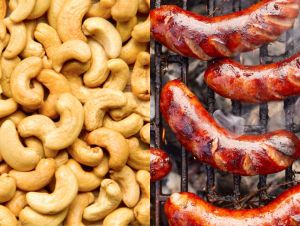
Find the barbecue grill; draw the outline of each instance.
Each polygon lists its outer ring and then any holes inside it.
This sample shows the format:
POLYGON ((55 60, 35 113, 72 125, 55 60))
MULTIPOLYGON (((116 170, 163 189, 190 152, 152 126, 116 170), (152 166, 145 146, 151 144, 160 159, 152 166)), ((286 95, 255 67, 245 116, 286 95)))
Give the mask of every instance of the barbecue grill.
MULTIPOLYGON (((151 45, 152 49, 151 54, 151 81, 153 85, 152 96, 155 101, 155 105, 151 110, 156 115, 151 122, 151 142, 154 147, 163 148, 162 135, 163 127, 159 107, 160 92, 162 87, 162 78, 168 70, 168 65, 176 65, 181 68, 180 79, 189 86, 192 82, 197 82, 195 78, 190 78, 188 73, 189 59, 175 54, 163 49, 162 45, 152 40, 151 45)), ((159 5, 170 4, 177 5, 185 9, 190 9, 195 5, 205 7, 206 11, 206 15, 217 15, 222 14, 221 9, 226 1, 226 13, 230 12, 238 11, 258 1, 232 0, 177 0, 156 0, 151 2, 153 8, 161 7, 159 5)), ((239 203, 238 201, 241 197, 240 190, 241 180, 240 176, 233 175, 233 190, 231 195, 221 195, 216 192, 215 187, 215 171, 211 166, 206 166, 206 193, 204 197, 209 202, 230 202, 234 208, 239 208, 239 203)), ((165 225, 164 216, 163 205, 169 195, 162 193, 162 182, 151 183, 151 199, 152 207, 151 212, 155 212, 151 219, 151 225, 165 225)), ((268 45, 264 46, 259 49, 259 60, 260 64, 264 64, 284 59, 295 53, 294 36, 293 28, 285 34, 285 41, 286 49, 285 53, 275 56, 270 56, 268 49, 268 45)), ((267 132, 268 119, 268 104, 261 104, 259 107, 259 124, 255 125, 246 125, 244 129, 244 133, 258 134, 267 132)), ((294 115, 295 111, 294 107, 297 97, 292 97, 284 101, 285 123, 285 129, 296 133, 300 133, 300 125, 294 124, 294 115)), ((181 161, 180 175, 181 177, 181 191, 188 191, 188 154, 182 147, 180 151, 172 151, 171 155, 180 155, 181 161)), ((272 198, 266 191, 267 181, 267 176, 260 175, 258 184, 257 185, 259 201, 259 206, 264 204, 272 198)), ((212 113, 216 110, 215 105, 215 93, 206 86, 207 92, 205 100, 200 98, 201 102, 205 103, 209 112, 212 113)), ((291 186, 296 184, 295 177, 295 173, 291 167, 285 170, 285 176, 286 186, 291 186)), ((240 102, 232 101, 232 113, 235 115, 241 115, 244 107, 240 102)), ((234 60, 239 60, 240 56, 236 56, 234 60)), ((200 70, 205 70, 205 67, 200 70)))

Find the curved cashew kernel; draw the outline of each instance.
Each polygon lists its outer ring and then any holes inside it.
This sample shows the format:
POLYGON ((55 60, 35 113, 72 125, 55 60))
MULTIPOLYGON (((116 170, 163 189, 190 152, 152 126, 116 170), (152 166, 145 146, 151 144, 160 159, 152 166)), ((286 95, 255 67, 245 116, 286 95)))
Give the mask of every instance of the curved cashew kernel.
POLYGON ((78 162, 85 165, 89 166, 94 167, 99 165, 103 157, 103 152, 101 148, 99 147, 91 147, 84 141, 80 139, 76 139, 74 143, 68 148, 68 151, 73 158, 78 162))
MULTIPOLYGON (((36 0, 18 0, 18 2, 15 9, 12 10, 12 11, 9 17, 14 23, 18 23, 26 19, 30 14, 33 10, 36 3, 36 0)), ((13 8, 15 7, 11 5, 10 5, 13 8)))
POLYGON ((92 131, 102 126, 103 119, 106 111, 111 108, 116 108, 121 107, 125 105, 127 101, 126 96, 121 91, 103 88, 102 91, 101 95, 98 96, 87 101, 84 106, 85 118, 85 126, 88 131, 92 131))
POLYGON ((46 193, 34 192, 27 192, 26 197, 27 201, 30 207, 42 214, 55 214, 65 209, 69 206, 76 196, 78 191, 78 185, 76 177, 73 173, 68 167, 63 165, 59 167, 55 173, 56 184, 55 185, 55 190, 50 194, 46 193))
POLYGON ((146 52, 140 52, 137 57, 131 76, 131 87, 132 91, 139 99, 146 100, 150 100, 150 54, 146 52))
POLYGON ((2 205, 0 205, 0 221, 3 226, 17 226, 18 224, 17 220, 13 213, 6 207, 2 205))
POLYGON ((100 0, 102 1, 92 4, 88 11, 86 15, 88 17, 101 17, 105 19, 107 19, 111 17, 111 9, 115 3, 117 1, 115 0, 100 0))
POLYGON ((66 0, 51 0, 51 2, 50 6, 48 10, 48 20, 49 24, 52 28, 56 30, 57 28, 57 19, 60 12, 66 0))
POLYGON ((7 174, 5 173, 0 176, 0 203, 6 202, 12 199, 15 194, 16 190, 16 183, 14 179, 7 174))
POLYGON ((101 182, 101 186, 99 195, 95 203, 85 208, 83 215, 83 218, 89 221, 95 221, 100 220, 107 216, 110 213, 117 208, 122 200, 122 195, 121 190, 118 184, 114 181, 110 179, 105 179, 101 182))
POLYGON ((91 1, 89 0, 66 0, 61 9, 61 10, 58 15, 57 20, 57 31, 61 40, 65 42, 69 40, 73 40, 77 39, 78 40, 87 41, 87 40, 81 29, 82 21, 82 20, 84 16, 87 12, 91 5, 91 1))
POLYGON ((116 58, 120 55, 122 46, 122 41, 119 33, 116 29, 113 24, 106 20, 100 17, 92 17, 94 18, 89 18, 85 20, 82 26, 82 29, 85 35, 92 36, 102 45, 105 50, 108 57, 111 58, 116 58))
POLYGON ((7 97, 12 97, 12 95, 10 87, 10 81, 11 75, 13 71, 20 61, 21 61, 19 57, 14 58, 10 59, 6 59, 6 58, 2 56, 1 59, 1 66, 2 76, 0 79, 0 84, 2 88, 3 94, 7 97))
POLYGON ((34 7, 32 11, 28 17, 26 18, 29 19, 35 19, 40 17, 46 13, 50 6, 51 0, 36 0, 35 6, 34 7))
POLYGON ((116 4, 113 6, 111 10, 111 14, 114 20, 117 21, 124 22, 129 20, 137 14, 137 13, 139 2, 138 0, 130 0, 132 1, 124 0, 117 0, 116 4))
POLYGON ((136 25, 137 25, 138 21, 136 15, 129 20, 130 21, 121 22, 117 22, 116 28, 118 31, 121 37, 123 43, 127 41, 131 37, 131 33, 136 25))
POLYGON ((42 226, 40 225, 47 226, 57 226, 61 225, 61 224, 65 218, 68 212, 68 208, 56 214, 52 215, 47 215, 41 214, 35 211, 31 208, 30 207, 25 207, 20 213, 19 215, 19 219, 21 223, 21 225, 28 226, 42 226))
POLYGON ((107 78, 109 74, 107 59, 105 51, 101 45, 96 41, 92 39, 88 39, 88 44, 91 50, 92 57, 91 61, 92 61, 91 65, 88 71, 83 75, 84 84, 89 87, 96 87, 104 83, 107 78))
POLYGON ((77 195, 73 202, 71 203, 66 220, 65 222, 66 226, 84 226, 84 224, 82 222, 82 218, 83 212, 86 207, 93 202, 95 198, 93 194, 94 193, 88 192, 86 193, 82 193, 77 195))
POLYGON ((117 121, 112 120, 108 115, 105 116, 103 122, 103 126, 107 128, 112 129, 119 132, 126 138, 130 137, 138 133, 143 126, 143 119, 140 115, 133 113, 124 119, 117 121))
POLYGON ((13 168, 20 171, 27 171, 31 170, 36 166, 40 159, 40 157, 34 149, 30 148, 25 148, 22 144, 19 138, 15 125, 12 121, 8 120, 1 125, 0 131, 0 151, 1 155, 7 164, 13 168))
POLYGON ((7 173, 11 170, 11 166, 10 168, 6 163, 1 163, 0 166, 0 175, 7 173))
POLYGON ((141 189, 142 195, 143 198, 147 198, 150 199, 150 173, 147 171, 143 170, 139 170, 136 174, 136 179, 141 189))
POLYGON ((111 171, 110 174, 110 178, 117 182, 119 185, 121 189, 123 196, 123 201, 126 206, 130 208, 134 207, 137 203, 139 201, 140 195, 140 189, 138 184, 136 180, 135 172, 129 167, 125 165, 120 171, 111 171))
POLYGON ((13 113, 17 110, 18 105, 13 98, 6 99, 2 99, 1 95, 1 91, 0 93, 0 118, 2 118, 12 114, 13 113))
MULTIPOLYGON (((68 93, 63 93, 65 94, 61 94, 57 101, 56 105, 56 109, 60 116, 60 121, 55 125, 53 121, 47 117, 42 115, 32 115, 22 120, 18 126, 19 133, 23 137, 35 136, 42 140, 44 145, 45 151, 56 151, 61 150, 71 145, 76 139, 80 133, 83 125, 84 112, 81 103, 72 95, 68 93)), ((46 155, 48 157, 47 152, 46 155)))
POLYGON ((20 172, 15 170, 11 170, 9 173, 10 176, 16 180, 17 187, 22 190, 27 191, 36 191, 41 189, 50 183, 51 180, 55 172, 56 168, 55 160, 53 159, 41 159, 37 166, 35 170, 28 172, 20 172))
POLYGON ((6 15, 7 9, 7 7, 6 0, 0 0, 0 20, 4 19, 6 15))
POLYGON ((150 42, 150 16, 148 16, 148 17, 144 22, 137 24, 134 28, 132 32, 132 38, 139 42, 150 42))
POLYGON ((145 43, 134 41, 136 40, 132 38, 121 48, 120 58, 124 60, 127 64, 131 64, 135 63, 136 60, 139 53, 142 52, 146 51, 147 47, 147 43, 145 43))
POLYGON ((139 0, 138 12, 144 14, 145 14, 149 13, 150 7, 149 8, 148 4, 146 0, 139 0))
POLYGON ((102 178, 108 173, 109 169, 109 160, 107 155, 104 155, 99 165, 93 168, 93 170, 94 174, 100 178, 102 178))
POLYGON ((35 83, 35 87, 33 88, 30 87, 30 80, 34 78, 38 75, 42 68, 42 60, 38 57, 30 57, 21 61, 14 70, 11 76, 10 83, 12 94, 15 101, 29 109, 35 109, 39 108, 43 101, 44 94, 42 86, 38 83, 35 83))
POLYGON ((150 150, 142 150, 141 151, 139 142, 137 138, 132 138, 127 140, 128 144, 130 148, 128 161, 127 164, 131 167, 136 170, 145 170, 150 171, 150 150))
POLYGON ((55 108, 56 103, 58 98, 60 94, 67 93, 71 93, 71 89, 67 79, 61 74, 49 69, 43 69, 37 77, 37 80, 45 86, 49 90, 49 94, 47 98, 42 104, 39 110, 40 113, 47 116, 51 118, 55 118, 59 115, 58 114, 55 108))
POLYGON ((63 151, 59 152, 57 156, 54 158, 56 165, 56 169, 63 165, 64 165, 68 162, 69 158, 68 153, 66 151, 63 151))
POLYGON ((145 126, 144 125, 140 131, 140 136, 141 140, 145 143, 150 144, 150 123, 147 123, 145 126))
POLYGON ((105 218, 103 222, 103 226, 112 226, 110 225, 119 226, 125 226, 130 225, 130 223, 134 221, 134 214, 132 210, 132 209, 127 208, 124 207, 120 208, 119 208, 111 213, 105 218))
POLYGON ((13 198, 5 204, 6 207, 17 217, 18 217, 21 210, 27 205, 26 198, 26 194, 22 191, 17 190, 13 198))
POLYGON ((24 49, 26 45, 26 39, 27 41, 26 32, 26 28, 24 23, 23 22, 15 24, 8 18, 7 17, 4 21, 5 24, 10 33, 10 37, 8 45, 5 50, 3 54, 4 57, 10 59, 17 57, 24 49))
MULTIPOLYGON (((30 138, 26 138, 25 141, 24 141, 28 148, 30 148, 35 151, 38 156, 40 156, 40 160, 41 159, 45 157, 43 145, 40 140, 34 137, 28 137, 30 138)), ((16 127, 18 124, 17 122, 17 124, 15 123, 16 127)), ((19 122, 22 120, 21 118, 19 122)))
POLYGON ((92 191, 98 187, 100 186, 101 180, 101 179, 96 176, 93 172, 88 172, 83 170, 80 164, 75 161, 76 160, 71 159, 67 162, 66 166, 68 166, 74 174, 76 176, 78 183, 78 190, 82 192, 85 192, 92 191))
POLYGON ((109 168, 111 168, 115 170, 119 170, 123 168, 125 165, 127 161, 129 153, 129 147, 125 139, 119 132, 105 128, 100 128, 98 129, 93 131, 89 134, 88 135, 86 139, 88 144, 93 145, 97 145, 104 148, 108 151, 110 156, 109 159, 109 168))
POLYGON ((150 199, 146 198, 142 198, 134 208, 134 214, 135 218, 140 224, 141 225, 146 226, 150 226, 150 199))
POLYGON ((130 73, 128 65, 122 60, 120 59, 113 59, 108 61, 108 68, 110 69, 111 73, 109 77, 102 87, 107 88, 118 90, 119 90, 123 91, 125 88, 128 82, 130 73))
POLYGON ((136 98, 137 104, 138 102, 138 106, 134 111, 134 112, 142 116, 144 120, 144 121, 149 122, 150 122, 150 100, 146 101, 143 101, 138 98, 136 98))
POLYGON ((72 60, 74 61, 66 62, 61 70, 61 73, 66 76, 69 75, 75 76, 79 76, 86 72, 90 69, 91 65, 91 61, 88 61, 84 63, 82 63, 78 61, 72 60))

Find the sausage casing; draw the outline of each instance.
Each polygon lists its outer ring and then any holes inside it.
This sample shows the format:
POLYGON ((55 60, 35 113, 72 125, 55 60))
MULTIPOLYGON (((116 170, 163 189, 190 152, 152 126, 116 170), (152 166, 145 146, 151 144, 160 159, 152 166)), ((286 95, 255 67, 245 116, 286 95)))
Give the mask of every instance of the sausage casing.
POLYGON ((152 148, 150 148, 151 157, 150 158, 150 166, 151 178, 151 182, 154 182, 160 180, 167 175, 170 171, 172 167, 168 154, 164 151, 160 149, 152 148))

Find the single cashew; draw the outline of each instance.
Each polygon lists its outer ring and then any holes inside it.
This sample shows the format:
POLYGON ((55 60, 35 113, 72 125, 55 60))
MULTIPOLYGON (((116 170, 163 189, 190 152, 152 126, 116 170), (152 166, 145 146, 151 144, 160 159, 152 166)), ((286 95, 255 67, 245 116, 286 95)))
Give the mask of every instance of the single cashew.
POLYGON ((130 208, 134 207, 137 203, 139 201, 140 195, 140 189, 138 184, 136 180, 135 173, 131 168, 125 165, 120 171, 111 171, 110 174, 110 178, 112 179, 118 183, 121 189, 123 196, 123 201, 126 206, 130 208))
POLYGON ((148 14, 150 10, 150 6, 149 8, 148 4, 146 0, 139 0, 138 12, 142 14, 148 14))
POLYGON ((69 40, 75 40, 73 39, 85 41, 87 40, 81 29, 82 21, 82 20, 84 16, 87 12, 91 5, 91 1, 89 0, 66 0, 61 9, 61 10, 58 15, 57 20, 57 31, 61 40, 65 42, 69 40))
POLYGON ((84 106, 85 118, 85 126, 88 131, 92 131, 102 126, 103 119, 106 112, 109 109, 121 107, 125 105, 127 101, 126 96, 121 91, 109 89, 102 89, 102 94, 98 96, 87 101, 84 106))
POLYGON ((110 179, 105 179, 101 182, 101 186, 99 195, 95 203, 85 208, 83 215, 83 218, 89 221, 95 221, 103 219, 105 217, 117 208, 122 200, 122 195, 121 190, 118 184, 114 181, 110 179))
POLYGON ((68 162, 69 158, 68 153, 65 151, 61 151, 61 153, 60 151, 54 159, 56 164, 56 169, 57 169, 61 166, 66 164, 68 162))
POLYGON ((112 7, 111 12, 111 14, 114 20, 117 21, 124 22, 130 20, 132 17, 136 16, 138 8, 139 2, 138 0, 117 0, 116 4, 112 7))
POLYGON ((7 9, 7 5, 6 0, 0 0, 0 20, 4 19, 6 15, 7 9))
POLYGON ((136 174, 136 178, 137 182, 139 185, 141 189, 142 194, 142 198, 146 198, 150 199, 150 173, 147 171, 143 170, 139 170, 136 174))
POLYGON ((36 0, 18 0, 17 4, 16 5, 12 4, 9 5, 12 11, 9 17, 14 23, 18 23, 21 22, 27 18, 33 10, 36 3, 36 0))
POLYGON ((50 6, 51 2, 51 0, 36 0, 35 6, 34 7, 30 14, 27 18, 28 19, 36 19, 42 16, 46 13, 50 6))
MULTIPOLYGON (((26 138, 24 141, 27 147, 30 148, 35 151, 38 156, 40 156, 40 159, 44 158, 45 156, 43 145, 40 140, 34 137, 28 137, 30 138, 26 138)), ((22 120, 21 117, 21 115, 16 115, 15 118, 10 118, 8 119, 14 122, 16 126, 17 126, 20 121, 22 120), (15 123, 14 121, 12 120, 15 120, 15 123), (18 118, 19 116, 20 118, 18 118)))
POLYGON ((89 87, 94 88, 92 87, 97 87, 103 83, 104 83, 107 78, 109 74, 107 59, 105 51, 101 45, 96 41, 92 39, 88 39, 88 44, 91 50, 92 57, 91 61, 92 61, 91 65, 88 71, 83 75, 84 84, 89 87))
POLYGON ((140 23, 135 26, 132 32, 132 38, 139 42, 150 42, 150 16, 148 16, 148 17, 145 21, 140 23))
POLYGON ((13 213, 6 207, 2 205, 0 205, 0 219, 1 225, 6 226, 17 226, 18 224, 17 220, 13 213))
POLYGON ((122 169, 125 165, 128 159, 129 151, 129 147, 126 141, 126 140, 119 132, 105 128, 100 128, 98 129, 93 131, 89 134, 88 135, 86 139, 88 144, 92 145, 96 145, 104 148, 108 151, 110 156, 109 159, 109 168, 116 170, 118 170, 122 169))
POLYGON ((104 155, 99 165, 93 168, 93 170, 94 174, 100 178, 102 178, 108 173, 109 169, 109 159, 107 155, 104 155))
POLYGON ((63 165, 59 167, 55 173, 56 182, 54 191, 50 194, 46 193, 34 192, 27 192, 26 197, 27 201, 30 207, 42 214, 55 214, 65 209, 69 206, 76 196, 78 191, 78 185, 76 177, 73 173, 68 167, 63 165))
POLYGON ((101 148, 99 147, 91 147, 84 141, 80 139, 76 139, 74 143, 68 148, 68 151, 73 158, 78 162, 85 165, 89 166, 94 167, 99 165, 103 157, 103 152, 101 148))
POLYGON ((92 191, 100 186, 101 180, 101 179, 96 176, 93 172, 88 172, 83 170, 80 164, 75 161, 76 160, 71 159, 67 162, 66 166, 68 166, 74 174, 76 176, 78 183, 78 190, 82 192, 85 192, 92 191))
POLYGON ((109 68, 111 72, 109 77, 102 87, 107 88, 118 90, 119 90, 123 91, 125 88, 128 82, 130 73, 128 65, 122 60, 120 59, 113 59, 108 61, 108 68, 109 68))
POLYGON ((136 25, 137 25, 138 21, 136 15, 129 20, 130 21, 121 22, 117 22, 116 27, 121 37, 123 43, 127 41, 131 37, 131 33, 136 25))
POLYGON ((19 217, 19 219, 22 226, 42 226, 40 225, 47 226, 60 226, 63 221, 65 218, 68 212, 68 208, 56 214, 52 215, 47 215, 41 214, 35 211, 31 208, 30 207, 26 207, 20 212, 19 217))
POLYGON ((91 36, 95 38, 103 47, 105 49, 106 53, 109 58, 116 58, 120 55, 122 46, 122 41, 119 33, 116 29, 113 24, 106 20, 100 17, 92 17, 94 18, 89 18, 85 20, 83 24, 82 29, 85 35, 91 36))
POLYGON ((141 225, 146 226, 150 226, 150 199, 148 198, 141 198, 141 199, 138 203, 133 209, 135 218, 140 224, 141 225))
POLYGON ((139 142, 137 138, 132 138, 127 140, 129 147, 130 147, 129 156, 127 164, 131 167, 136 170, 145 170, 150 171, 150 150, 142 150, 140 147, 140 146, 139 142))
POLYGON ((12 199, 15 194, 16 190, 16 183, 14 179, 7 174, 5 173, 0 176, 0 203, 3 203, 8 201, 12 199))
POLYGON ((8 59, 11 59, 17 57, 25 48, 27 40, 26 33, 26 28, 24 23, 23 22, 15 24, 8 18, 7 17, 4 21, 5 24, 10 33, 10 37, 9 42, 4 52, 3 56, 8 59))
POLYGON ((84 224, 82 222, 82 218, 83 212, 86 207, 93 202, 94 202, 94 198, 95 200, 93 193, 89 192, 85 193, 82 193, 77 195, 73 202, 71 204, 69 208, 68 214, 66 218, 65 225, 68 226, 84 226, 84 224))
POLYGON ((121 48, 120 58, 124 60, 127 64, 131 64, 135 63, 136 60, 139 53, 142 52, 146 51, 147 47, 147 43, 145 43, 134 41, 136 40, 132 38, 121 48))
POLYGON ((47 116, 51 118, 57 118, 58 114, 55 107, 57 101, 59 96, 60 95, 64 93, 71 93, 71 88, 69 84, 67 79, 61 74, 49 69, 43 69, 37 77, 37 80, 41 83, 49 90, 49 94, 47 98, 42 104, 39 110, 40 114, 46 115, 47 116))
POLYGON ((17 190, 15 194, 12 199, 5 204, 6 207, 17 217, 18 217, 20 212, 27 204, 26 198, 26 194, 23 191, 17 190))
POLYGON ((60 12, 66 1, 67 0, 51 0, 51 3, 48 12, 48 20, 49 24, 53 29, 57 29, 57 19, 60 12))
POLYGON ((10 166, 5 163, 1 163, 0 166, 0 175, 7 173, 11 170, 11 167, 8 167, 10 166))
POLYGON ((16 67, 11 75, 10 84, 13 97, 15 101, 29 109, 35 109, 39 108, 43 101, 44 91, 42 87, 39 83, 35 82, 34 84, 34 88, 30 88, 31 79, 33 79, 38 75, 42 68, 42 60, 38 57, 30 57, 21 61, 16 67))
POLYGON ((119 208, 111 213, 105 218, 103 222, 103 226, 113 226, 111 225, 118 226, 125 226, 130 225, 130 223, 134 221, 134 214, 132 210, 132 209, 127 208, 124 207, 120 208, 119 208))
POLYGON ((105 19, 107 19, 111 17, 111 9, 115 3, 117 1, 115 0, 101 0, 101 1, 94 3, 91 5, 86 15, 88 17, 101 17, 105 19))
POLYGON ((150 123, 147 123, 140 131, 140 136, 141 140, 145 143, 150 144, 150 123))
MULTIPOLYGON (((12 98, 6 99, 2 99, 1 92, 1 90, 0 91, 0 118, 2 118, 10 115, 16 111, 18 106, 14 99, 12 98)), ((0 88, 1 89, 1 86, 0 88)))
POLYGON ((36 191, 41 189, 50 183, 51 180, 54 175, 56 168, 56 164, 54 159, 41 159, 37 166, 35 170, 28 172, 20 172, 15 170, 11 170, 9 173, 10 176, 16 180, 17 187, 22 190, 27 191, 36 191))
POLYGON ((61 68, 61 73, 66 76, 68 75, 71 76, 79 76, 83 74, 89 70, 91 66, 91 61, 88 61, 84 63, 78 62, 80 61, 73 60, 69 62, 67 62, 64 64, 62 70, 61 68))
POLYGON ((1 125, 0 131, 0 151, 1 155, 7 164, 14 169, 21 171, 27 171, 31 170, 36 166, 40 159, 40 157, 37 153, 37 151, 31 148, 25 148, 21 142, 19 138, 15 125, 12 121, 8 120, 1 125))

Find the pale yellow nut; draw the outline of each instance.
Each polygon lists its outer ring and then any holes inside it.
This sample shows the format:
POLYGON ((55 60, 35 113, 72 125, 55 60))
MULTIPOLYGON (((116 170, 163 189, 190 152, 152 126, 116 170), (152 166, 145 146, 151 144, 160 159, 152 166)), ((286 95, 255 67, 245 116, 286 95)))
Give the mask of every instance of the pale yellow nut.
POLYGON ((104 148, 108 151, 109 155, 109 168, 116 170, 121 170, 125 165, 128 159, 129 151, 129 147, 126 141, 126 140, 119 132, 105 128, 100 128, 96 130, 95 130, 88 134, 87 138, 86 139, 88 144, 92 145, 96 145, 104 148))
POLYGON ((60 12, 66 0, 51 0, 51 3, 48 12, 47 19, 48 17, 48 22, 51 27, 56 30, 57 28, 57 19, 60 12))
POLYGON ((56 181, 54 190, 51 194, 38 192, 29 192, 25 195, 29 206, 39 213, 46 214, 56 214, 65 209, 69 206, 76 196, 78 191, 78 185, 76 177, 73 173, 68 167, 63 165, 59 167, 55 173, 55 177, 56 181))
MULTIPOLYGON (((2 42, 5 38, 7 33, 5 24, 2 18, 0 21, 0 39, 2 42)), ((2 4, 1 2, 0 5, 2 4)))
POLYGON ((150 16, 148 16, 148 17, 145 21, 140 23, 135 26, 132 32, 132 38, 139 42, 150 42, 150 16))
POLYGON ((120 56, 120 58, 124 60, 127 64, 131 64, 135 63, 136 60, 139 53, 141 52, 145 52, 147 49, 147 43, 144 43, 135 41, 135 39, 131 38, 122 48, 120 56))
POLYGON ((44 91, 40 83, 34 82, 34 88, 31 87, 31 80, 35 78, 40 72, 42 68, 42 62, 41 58, 37 57, 30 57, 23 60, 19 63, 11 74, 10 83, 12 94, 15 101, 25 107, 31 109, 36 109, 40 107, 43 101, 44 95, 44 91))
POLYGON ((25 192, 19 190, 18 189, 12 199, 5 204, 5 205, 14 215, 14 216, 18 217, 20 212, 27 204, 26 200, 26 196, 25 192))
POLYGON ((18 23, 21 22, 27 18, 33 10, 36 3, 36 0, 18 0, 17 4, 15 7, 13 6, 11 7, 15 9, 13 9, 9 17, 14 23, 18 23))
POLYGON ((100 17, 92 17, 94 18, 89 18, 85 20, 82 26, 82 29, 85 35, 90 36, 91 36, 95 39, 102 45, 105 50, 108 57, 111 58, 116 58, 120 55, 122 46, 122 41, 119 33, 112 23, 111 23, 107 20, 100 17))
MULTIPOLYGON (((29 137, 24 140, 25 145, 29 148, 30 148, 35 151, 38 156, 40 156, 41 159, 45 157, 45 155, 43 145, 39 139, 34 137, 29 137)), ((23 119, 17 119, 18 115, 15 116, 15 120, 17 122, 14 122, 17 127, 18 125, 18 123, 23 119)), ((9 119, 13 121, 14 119, 14 118, 9 119)), ((25 115, 24 119, 26 117, 25 115)))
POLYGON ((127 164, 131 167, 136 170, 143 170, 150 171, 150 150, 142 150, 140 147, 140 145, 138 139, 134 137, 127 140, 128 144, 130 148, 128 161, 127 164))
POLYGON ((0 120, 0 125, 4 124, 2 123, 5 122, 7 120, 9 120, 13 122, 16 126, 18 125, 20 121, 26 117, 26 114, 22 111, 19 110, 17 111, 12 114, 7 116, 8 117, 2 118, 0 120))
POLYGON ((105 19, 107 19, 111 17, 111 9, 115 3, 117 1, 115 0, 101 0, 101 1, 94 3, 91 5, 86 15, 88 17, 101 17, 105 19))
POLYGON ((140 131, 140 136, 141 140, 145 143, 150 144, 150 123, 147 123, 145 126, 144 125, 140 131))
POLYGON ((7 174, 5 173, 0 176, 0 203, 3 203, 8 201, 12 199, 15 194, 16 190, 16 183, 14 179, 7 174))
POLYGON ((89 221, 96 221, 100 220, 104 218, 118 207, 122 200, 122 193, 120 188, 118 184, 114 181, 110 179, 104 179, 101 183, 100 191, 97 200, 91 205, 85 208, 83 214, 83 218, 89 221))
POLYGON ((2 205, 0 205, 0 221, 3 226, 17 226, 18 224, 17 220, 16 218, 10 210, 6 207, 2 205))
POLYGON ((42 59, 43 63, 43 68, 46 69, 52 69, 52 63, 50 59, 46 56, 45 55, 42 59))
POLYGON ((84 16, 87 12, 91 5, 91 1, 89 0, 65 0, 65 1, 58 15, 57 20, 57 31, 61 40, 65 42, 69 40, 80 40, 85 41, 87 40, 81 29, 82 21, 82 20, 84 16))
POLYGON ((6 0, 0 0, 0 20, 4 19, 6 15, 7 9, 7 5, 6 0))
MULTIPOLYGON (((0 53, 0 57, 1 55, 3 51, 7 46, 10 40, 10 35, 7 33, 4 34, 5 36, 3 40, 0 40, 0 50, 1 54, 0 53)), ((0 76, 1 78, 1 74, 0 76)))
POLYGON ((124 22, 129 20, 137 14, 138 7, 139 3, 139 0, 117 0, 115 5, 113 6, 111 10, 111 14, 114 20, 124 22))
POLYGON ((122 199, 124 203, 127 207, 131 208, 135 206, 139 200, 140 196, 140 189, 138 184, 136 180, 135 172, 129 167, 125 165, 120 171, 110 171, 110 178, 117 182, 119 185, 121 189, 123 195, 123 199, 122 199))
POLYGON ((136 98, 138 105, 138 107, 133 111, 136 113, 142 116, 144 120, 144 121, 149 122, 150 122, 150 100, 146 101, 141 100, 138 98, 136 98))
POLYGON ((150 226, 150 199, 148 198, 142 198, 134 208, 134 210, 133 208, 135 218, 140 224, 141 225, 146 226, 150 226))
POLYGON ((56 169, 63 165, 64 165, 68 162, 69 158, 68 153, 65 151, 60 151, 54 159, 56 164, 56 169))
POLYGON ((106 177, 104 176, 108 173, 109 169, 109 159, 107 155, 105 154, 100 162, 98 166, 94 167, 93 170, 94 174, 100 178, 106 177))
POLYGON ((35 6, 34 7, 30 14, 27 18, 28 19, 33 20, 31 19, 36 19, 42 16, 46 13, 50 6, 51 0, 36 0, 35 6))
POLYGON ((80 76, 89 70, 91 66, 91 60, 88 61, 84 63, 74 60, 70 60, 72 61, 67 62, 64 64, 62 70, 61 68, 61 73, 66 76, 73 76, 75 77, 80 76))
POLYGON ((116 27, 121 37, 123 43, 130 39, 131 37, 131 32, 132 32, 134 27, 137 25, 138 21, 136 15, 129 20, 130 21, 121 22, 117 22, 116 27))
POLYGON ((150 10, 150 8, 146 0, 139 0, 138 11, 140 13, 144 14, 148 14, 150 10))
MULTIPOLYGON (((9 165, 5 163, 1 163, 0 166, 0 175, 5 174, 3 173, 7 173, 11 170, 11 166, 10 168, 9 165)), ((2 159, 1 160, 2 162, 2 159)))
POLYGON ((141 189, 143 199, 144 198, 150 199, 150 172, 143 170, 139 170, 136 174, 136 179, 141 189))
POLYGON ((123 207, 117 209, 111 213, 105 218, 103 222, 103 226, 113 226, 111 225, 118 226, 124 226, 131 225, 129 224, 135 220, 134 215, 132 209, 131 209, 123 207))
POLYGON ((16 111, 18 107, 18 105, 13 98, 6 99, 2 99, 1 94, 0 92, 0 118, 2 118, 10 115, 16 111))

